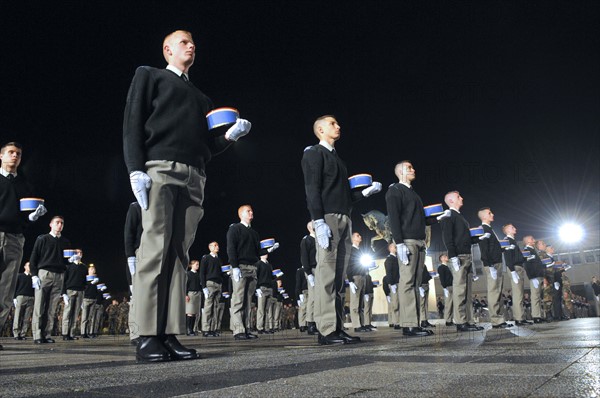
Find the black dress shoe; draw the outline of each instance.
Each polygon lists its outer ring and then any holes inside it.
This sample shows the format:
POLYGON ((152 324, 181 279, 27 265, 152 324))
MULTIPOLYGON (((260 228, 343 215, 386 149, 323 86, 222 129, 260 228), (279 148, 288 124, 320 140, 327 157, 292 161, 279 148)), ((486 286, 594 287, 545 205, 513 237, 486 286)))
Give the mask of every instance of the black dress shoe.
POLYGON ((74 338, 70 336, 62 336, 63 341, 70 341, 74 340, 74 338))
POLYGON ((360 326, 362 327, 354 328, 354 332, 360 333, 369 332, 372 330, 365 326, 360 326))
POLYGON ((210 337, 212 336, 211 332, 203 332, 202 335, 204 337, 210 337))
POLYGON ((445 322, 445 325, 449 327, 451 326, 455 326, 454 322, 445 322))
POLYGON ((23 340, 26 338, 19 336, 14 337, 15 340, 20 340, 18 341, 23 340))
POLYGON ((356 336, 351 336, 344 331, 345 330, 341 330, 336 332, 340 338, 344 339, 346 344, 352 344, 356 343, 361 342, 361 338, 356 336))
POLYGON ((394 330, 402 330, 402 327, 399 325, 394 325, 394 330))
POLYGON ((544 323, 545 321, 544 319, 540 318, 534 318, 533 321, 533 323, 537 324, 544 323))
POLYGON ((0 343, 0 351, 4 350, 3 349, 3 347, 0 343))
POLYGON ((140 362, 160 362, 169 361, 173 359, 170 352, 163 343, 162 339, 157 336, 140 336, 138 344, 136 348, 136 359, 140 362))
POLYGON ((46 342, 46 340, 44 339, 34 339, 34 344, 45 344, 46 342))
POLYGON ((375 326, 370 324, 366 326, 372 330, 376 330, 378 328, 375 326))
POLYGON ((247 338, 250 339, 257 339, 258 337, 258 336, 254 334, 247 332, 249 333, 246 333, 247 338))
POLYGON ((306 331, 308 329, 304 326, 301 326, 299 329, 300 332, 302 333, 306 331))
POLYGON ((55 343, 55 340, 51 338, 45 338, 45 343, 55 343))
POLYGON ((404 327, 403 330, 402 334, 405 336, 411 337, 415 337, 419 336, 422 337, 431 335, 434 332, 423 329, 423 328, 418 327, 404 327))
POLYGON ((504 329, 513 327, 514 326, 505 322, 504 322, 498 325, 492 325, 492 328, 497 329, 504 329))
POLYGON ((318 333, 317 327, 315 322, 309 322, 307 330, 307 334, 310 335, 317 335, 318 333))
POLYGON ((318 336, 318 342, 321 346, 322 345, 345 344, 345 340, 335 332, 333 332, 328 335, 324 336, 319 333, 318 336))
POLYGON ((248 340, 248 337, 246 333, 238 333, 233 336, 235 340, 248 340))
POLYGON ((479 331, 483 330, 483 327, 469 324, 458 324, 456 325, 457 331, 462 332, 479 331))
POLYGON ((421 328, 427 328, 434 327, 436 326, 432 324, 427 321, 421 321, 421 328))
POLYGON ((163 337, 163 343, 164 347, 168 350, 172 358, 176 360, 184 360, 200 358, 199 357, 196 350, 187 348, 182 345, 181 344, 174 335, 167 335, 163 337))
POLYGON ((89 339, 91 337, 86 334, 83 334, 81 337, 85 339, 89 339))
POLYGON ((137 346, 139 342, 140 338, 138 336, 137 338, 131 339, 130 342, 131 345, 137 346))
POLYGON ((530 324, 530 323, 523 321, 515 321, 515 325, 518 326, 526 326, 530 324))

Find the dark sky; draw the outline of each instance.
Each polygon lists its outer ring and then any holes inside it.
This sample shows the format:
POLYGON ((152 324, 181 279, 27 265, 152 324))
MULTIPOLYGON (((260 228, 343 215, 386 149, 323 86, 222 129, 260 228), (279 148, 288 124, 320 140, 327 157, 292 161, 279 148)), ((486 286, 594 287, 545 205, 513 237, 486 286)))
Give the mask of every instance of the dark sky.
MULTIPOLYGON (((45 199, 50 214, 62 214, 67 218, 64 234, 85 251, 84 261, 95 263, 113 291, 126 290, 122 231, 126 209, 133 198, 122 156, 122 117, 127 89, 137 65, 165 66, 161 51, 162 37, 176 29, 191 30, 197 45, 196 61, 190 72, 191 80, 219 106, 234 106, 254 125, 250 134, 207 166, 206 214, 199 227, 191 257, 202 256, 209 241, 218 240, 225 260, 225 230, 237 217, 237 206, 249 202, 255 209, 254 227, 264 237, 276 237, 283 247, 270 259, 290 276, 300 263, 298 246, 308 220, 300 164, 303 148, 316 142, 311 130, 313 119, 324 114, 335 114, 342 127, 342 138, 335 147, 352 173, 370 173, 386 187, 395 180, 392 169, 398 160, 411 159, 418 173, 414 185, 426 204, 441 202, 446 191, 458 189, 466 200, 463 212, 474 226, 478 207, 490 206, 496 215, 496 231, 506 222, 515 222, 520 233, 546 237, 557 245, 556 228, 566 219, 584 223, 592 245, 598 244, 600 159, 599 140, 600 112, 600 5, 594 1, 534 2, 391 2, 346 1, 335 7, 317 2, 251 2, 201 1, 158 3, 146 1, 135 7, 127 2, 86 3, 66 6, 1 3, 0 8, 0 39, 3 50, 0 83, 0 141, 19 140, 25 147, 21 168, 45 199)), ((353 215, 354 227, 367 240, 372 236, 360 219, 360 214, 375 209, 385 212, 384 193, 356 204, 353 215)), ((36 235, 48 232, 48 215, 27 231, 26 260, 36 235)), ((434 250, 440 250, 439 230, 434 228, 434 250)))

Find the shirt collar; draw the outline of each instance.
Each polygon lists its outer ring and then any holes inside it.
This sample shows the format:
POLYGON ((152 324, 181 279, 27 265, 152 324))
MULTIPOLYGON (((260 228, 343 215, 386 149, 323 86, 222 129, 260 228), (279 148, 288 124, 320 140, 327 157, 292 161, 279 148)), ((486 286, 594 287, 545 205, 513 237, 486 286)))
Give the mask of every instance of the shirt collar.
POLYGON ((328 149, 330 152, 334 150, 334 147, 332 146, 327 142, 323 140, 322 139, 319 143, 319 145, 321 145, 328 149))
POLYGON ((246 223, 247 222, 241 221, 240 222, 240 223, 249 228, 251 227, 251 225, 246 223))
POLYGON ((389 254, 395 257, 396 257, 398 256, 394 253, 391 253, 389 254))
POLYGON ((11 174, 15 177, 17 177, 17 173, 16 171, 12 173, 9 172, 4 169, 5 168, 0 167, 0 174, 4 176, 4 177, 8 177, 9 174, 11 174))
POLYGON ((508 235, 509 234, 505 235, 509 238, 513 239, 514 240, 515 239, 514 236, 508 235))
POLYGON ((450 207, 450 209, 455 211, 460 214, 460 211, 457 209, 453 207, 450 207))
POLYGON ((405 182, 400 181, 399 183, 405 186, 410 189, 412 189, 411 185, 405 182))
POLYGON ((61 236, 60 234, 57 235, 55 234, 51 231, 49 234, 54 237, 57 238, 61 236))
POLYGON ((482 225, 485 225, 491 228, 491 225, 487 223, 482 223, 482 225))
POLYGON ((216 254, 210 253, 209 253, 212 257, 216 258, 218 256, 216 254))
POLYGON ((355 249, 359 249, 359 247, 353 244, 352 247, 357 248, 355 249))
POLYGON ((178 76, 181 77, 182 73, 189 81, 189 75, 180 70, 176 67, 170 64, 165 68, 173 72, 178 76))

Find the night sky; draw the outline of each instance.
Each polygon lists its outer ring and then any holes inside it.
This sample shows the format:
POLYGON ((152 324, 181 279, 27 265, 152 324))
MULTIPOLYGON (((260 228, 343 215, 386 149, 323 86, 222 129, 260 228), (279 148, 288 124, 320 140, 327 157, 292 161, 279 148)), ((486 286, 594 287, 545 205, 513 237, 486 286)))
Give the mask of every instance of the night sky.
MULTIPOLYGON (((503 223, 514 222, 521 236, 530 233, 559 245, 555 229, 569 219, 585 225, 588 245, 598 245, 600 158, 600 3, 588 1, 409 2, 346 1, 335 7, 308 1, 251 2, 201 1, 158 3, 146 1, 135 7, 127 2, 87 2, 69 7, 9 2, 0 4, 0 27, 3 52, 0 82, 0 142, 19 141, 25 146, 20 170, 36 186, 38 195, 45 198, 49 213, 27 231, 24 261, 28 259, 36 235, 48 232, 49 215, 65 215, 64 235, 84 251, 84 263, 94 262, 112 292, 126 291, 123 225, 128 204, 133 200, 122 152, 122 118, 128 86, 138 65, 165 67, 161 49, 163 37, 177 28, 192 31, 197 47, 195 64, 190 70, 190 79, 219 106, 233 106, 254 125, 250 134, 207 165, 206 210, 190 255, 199 259, 212 239, 221 242, 221 256, 226 261, 225 235, 229 224, 237 221, 237 207, 248 202, 256 210, 253 226, 263 238, 274 237, 282 244, 270 261, 284 270, 286 290, 293 291, 293 273, 299 265, 299 243, 308 220, 300 162, 304 147, 317 143, 312 131, 313 120, 324 114, 335 114, 343 130, 336 148, 351 173, 370 173, 384 185, 384 193, 357 203, 353 214, 354 228, 368 241, 372 234, 362 223, 360 214, 375 209, 385 212, 385 187, 396 181, 392 171, 397 161, 410 158, 418 173, 414 186, 426 204, 442 202, 445 192, 458 189, 465 199, 464 213, 473 226, 478 224, 477 209, 488 205, 496 215, 495 230, 500 235, 503 223)), ((442 249, 437 225, 434 229, 433 251, 442 249)))

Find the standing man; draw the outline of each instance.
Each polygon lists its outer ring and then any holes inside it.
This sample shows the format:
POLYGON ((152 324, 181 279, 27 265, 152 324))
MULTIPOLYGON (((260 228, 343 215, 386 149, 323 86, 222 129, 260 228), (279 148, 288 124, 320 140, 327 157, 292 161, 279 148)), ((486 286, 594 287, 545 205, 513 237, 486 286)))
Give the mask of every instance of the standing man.
POLYGON ((351 239, 352 244, 350 257, 346 273, 349 281, 350 293, 350 308, 352 324, 355 332, 370 332, 371 328, 365 327, 366 323, 364 317, 366 286, 366 278, 369 269, 361 264, 361 258, 360 245, 362 238, 358 232, 353 232, 351 239))
POLYGON ((318 333, 314 317, 315 303, 315 294, 314 290, 315 284, 315 269, 317 265, 316 260, 316 246, 315 235, 313 227, 313 222, 309 221, 307 224, 308 235, 304 236, 300 244, 300 254, 302 267, 306 276, 308 292, 305 297, 306 305, 307 334, 311 335, 315 335, 318 333))
POLYGON ((203 287, 204 301, 204 307, 202 313, 202 329, 204 337, 215 337, 219 336, 220 325, 217 320, 218 307, 221 296, 223 279, 222 274, 222 260, 218 257, 219 247, 218 242, 214 241, 208 245, 210 253, 202 257, 200 265, 200 283, 203 287))
POLYGON ((90 338, 94 333, 94 325, 95 307, 98 297, 103 294, 98 290, 97 286, 99 279, 96 275, 96 269, 91 263, 87 270, 86 283, 83 299, 81 322, 81 330, 82 338, 90 338))
POLYGON ((188 253, 204 211, 202 206, 206 179, 204 170, 211 157, 225 150, 230 143, 249 133, 251 124, 240 118, 223 136, 208 132, 205 116, 213 107, 211 100, 189 81, 188 72, 194 61, 196 48, 190 32, 178 30, 168 35, 163 41, 163 54, 168 64, 166 70, 143 66, 137 69, 128 93, 123 126, 124 154, 133 192, 142 209, 142 234, 134 278, 135 322, 139 330, 140 339, 136 351, 137 360, 144 362, 165 361, 173 359, 193 359, 198 357, 196 351, 182 346, 175 336, 185 333, 185 272, 189 259, 188 253))
MULTIPOLYGON (((30 265, 32 276, 32 284, 35 290, 34 310, 32 324, 34 343, 39 344, 56 342, 51 337, 57 311, 57 305, 61 297, 66 267, 66 261, 63 255, 63 251, 70 248, 71 244, 69 240, 62 235, 64 220, 62 216, 54 216, 49 223, 51 229, 49 233, 38 236, 34 245, 30 261, 30 265)), ((73 262, 78 255, 74 255, 68 260, 73 262)))
POLYGON ((307 327, 307 323, 306 312, 308 292, 308 287, 307 278, 302 267, 301 267, 296 270, 296 283, 295 290, 297 298, 298 310, 298 323, 300 332, 306 331, 307 327))
POLYGON ((441 225, 443 241, 446 247, 451 264, 450 268, 453 275, 453 283, 452 287, 454 311, 453 319, 456 324, 457 330, 462 332, 483 330, 483 327, 475 325, 473 321, 472 290, 472 266, 471 239, 469 225, 464 216, 460 213, 460 209, 463 205, 463 199, 457 190, 446 193, 444 201, 450 210, 450 216, 442 220, 441 225))
POLYGON ((526 257, 525 270, 530 282, 531 300, 531 313, 534 323, 542 323, 546 321, 542 316, 542 303, 543 283, 545 268, 535 248, 535 240, 533 236, 529 235, 523 238, 524 250, 530 254, 526 257))
POLYGON ((492 328, 499 329, 508 328, 514 326, 506 323, 503 312, 504 301, 502 297, 504 275, 503 277, 502 249, 496 235, 490 224, 494 221, 494 215, 488 207, 483 207, 478 212, 478 218, 481 220, 485 238, 479 240, 479 246, 483 265, 487 281, 487 294, 488 306, 492 328))
MULTIPOLYGON (((388 246, 389 254, 385 259, 384 264, 386 275, 386 280, 390 290, 389 295, 389 300, 388 302, 390 319, 387 321, 392 325, 394 325, 394 329, 399 330, 401 329, 400 322, 400 304, 398 292, 398 286, 400 279, 399 266, 397 256, 397 248, 395 243, 390 243, 388 246)), ((385 288, 385 281, 384 286, 385 288)))
POLYGON ((62 291, 62 296, 65 303, 62 320, 62 334, 63 340, 69 341, 79 339, 74 336, 74 331, 82 304, 86 282, 86 277, 88 272, 87 267, 81 260, 83 255, 82 250, 77 249, 75 255, 70 259, 70 263, 66 269, 62 291))
POLYGON ((448 261, 448 256, 445 254, 441 254, 439 257, 440 264, 437 270, 442 288, 444 293, 444 316, 446 326, 454 326, 453 317, 453 291, 452 287, 453 281, 452 273, 447 265, 448 261))
POLYGON ((517 326, 524 326, 532 323, 526 319, 524 303, 524 291, 525 271, 523 266, 525 259, 515 239, 517 231, 516 227, 512 224, 506 224, 502 227, 505 235, 505 239, 509 241, 509 245, 503 253, 505 262, 507 267, 511 273, 512 309, 513 313, 513 317, 517 326))
POLYGON ((26 340, 26 337, 29 326, 31 316, 33 311, 34 299, 34 290, 32 286, 32 278, 31 276, 29 262, 24 264, 24 273, 18 274, 17 284, 16 286, 14 302, 15 309, 13 325, 13 333, 15 340, 26 340))
POLYGON ((334 116, 326 115, 318 118, 313 125, 313 131, 320 143, 305 150, 302 161, 308 210, 312 218, 318 244, 316 249, 317 261, 315 280, 315 320, 319 334, 319 344, 323 345, 340 343, 357 342, 359 338, 349 336, 343 329, 343 303, 341 297, 344 281, 344 277, 348 264, 350 253, 351 220, 350 215, 353 202, 381 191, 381 183, 377 182, 362 190, 351 192, 348 182, 348 172, 345 164, 339 157, 334 148, 335 143, 341 137, 341 128, 334 116))
POLYGON ((22 174, 17 172, 22 158, 22 146, 16 142, 9 142, 0 147, 0 159, 1 163, 0 172, 0 330, 3 329, 13 302, 18 272, 22 258, 25 239, 23 233, 29 222, 33 222, 46 213, 46 209, 43 205, 39 205, 34 212, 27 215, 20 211, 20 199, 32 196, 33 190, 22 174))
POLYGON ((257 274, 257 287, 256 291, 257 299, 257 325, 256 327, 259 334, 263 334, 269 330, 269 328, 264 327, 273 323, 274 309, 272 304, 269 300, 273 295, 273 280, 274 278, 272 265, 269 263, 267 254, 260 256, 260 261, 256 262, 257 274))
POLYGON ((420 325, 423 328, 429 328, 436 326, 428 322, 428 302, 429 286, 429 282, 432 278, 430 274, 426 265, 424 265, 422 275, 421 284, 419 287, 419 301, 421 318, 420 325))
POLYGON ((200 265, 198 260, 192 260, 189 265, 189 270, 187 271, 186 292, 186 310, 185 308, 186 316, 186 336, 195 336, 194 328, 198 314, 200 310, 201 296, 202 289, 201 280, 199 272, 199 267, 200 265))
POLYGON ((416 171, 410 161, 404 160, 396 164, 394 171, 399 182, 390 186, 386 194, 386 201, 389 221, 393 240, 397 246, 397 254, 399 262, 399 270, 400 280, 398 286, 398 291, 400 303, 400 324, 403 329, 403 336, 427 336, 434 333, 430 330, 425 329, 420 326, 419 319, 421 315, 418 306, 419 288, 421 284, 426 253, 426 222, 422 200, 412 187, 412 182, 416 177, 416 171))

